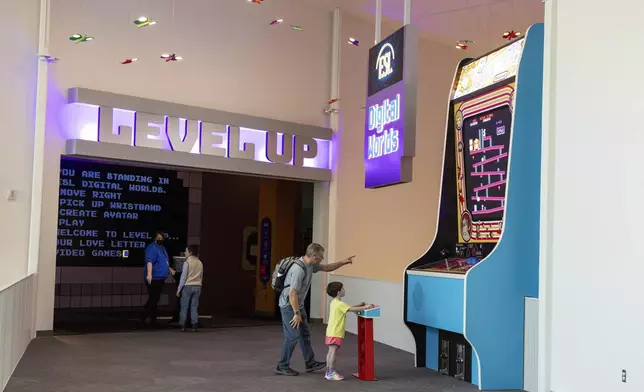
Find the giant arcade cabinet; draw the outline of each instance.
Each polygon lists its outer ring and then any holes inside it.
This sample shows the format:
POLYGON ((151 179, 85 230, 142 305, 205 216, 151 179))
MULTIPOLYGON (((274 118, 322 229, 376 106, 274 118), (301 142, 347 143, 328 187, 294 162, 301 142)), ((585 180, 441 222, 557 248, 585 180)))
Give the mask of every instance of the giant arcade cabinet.
POLYGON ((524 385, 524 359, 529 374, 536 359, 530 355, 537 341, 532 338, 537 318, 532 309, 538 294, 538 255, 540 196, 542 89, 544 28, 542 23, 529 28, 526 36, 475 60, 464 60, 458 67, 450 98, 437 229, 433 243, 425 254, 407 267, 405 272, 404 321, 413 333, 416 346, 416 366, 429 368, 479 386, 481 390, 523 389, 524 385))

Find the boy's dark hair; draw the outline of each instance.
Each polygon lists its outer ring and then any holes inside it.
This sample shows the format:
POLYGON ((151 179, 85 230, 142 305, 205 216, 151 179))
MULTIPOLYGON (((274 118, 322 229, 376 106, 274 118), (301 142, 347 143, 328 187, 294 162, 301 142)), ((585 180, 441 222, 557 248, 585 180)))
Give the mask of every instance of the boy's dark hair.
POLYGON ((187 248, 191 255, 198 257, 199 255, 199 245, 198 245, 192 244, 194 245, 188 245, 187 248))
POLYGON ((340 282, 330 282, 327 286, 327 287, 326 291, 328 295, 334 298, 336 298, 338 294, 342 289, 344 285, 340 282))

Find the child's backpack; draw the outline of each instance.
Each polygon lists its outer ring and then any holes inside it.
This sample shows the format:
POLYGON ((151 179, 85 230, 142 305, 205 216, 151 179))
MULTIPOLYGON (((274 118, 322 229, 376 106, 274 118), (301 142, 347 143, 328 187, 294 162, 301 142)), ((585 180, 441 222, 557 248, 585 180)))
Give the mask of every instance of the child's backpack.
POLYGON ((274 290, 278 293, 280 293, 286 288, 284 285, 287 274, 290 269, 293 265, 297 265, 300 268, 306 270, 306 267, 303 263, 299 257, 287 257, 289 258, 282 259, 276 266, 272 276, 271 285, 274 290))

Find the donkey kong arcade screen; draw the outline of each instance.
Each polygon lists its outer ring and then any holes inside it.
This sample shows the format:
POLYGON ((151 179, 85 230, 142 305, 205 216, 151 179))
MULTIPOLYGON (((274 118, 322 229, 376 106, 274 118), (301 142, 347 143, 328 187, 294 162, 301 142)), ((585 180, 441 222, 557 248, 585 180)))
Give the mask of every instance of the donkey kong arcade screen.
POLYGON ((464 242, 497 242, 500 237, 505 207, 505 200, 512 114, 511 108, 505 105, 465 118, 461 122, 463 127, 457 127, 458 193, 460 239, 464 242), (459 133, 458 128, 462 128, 459 133))

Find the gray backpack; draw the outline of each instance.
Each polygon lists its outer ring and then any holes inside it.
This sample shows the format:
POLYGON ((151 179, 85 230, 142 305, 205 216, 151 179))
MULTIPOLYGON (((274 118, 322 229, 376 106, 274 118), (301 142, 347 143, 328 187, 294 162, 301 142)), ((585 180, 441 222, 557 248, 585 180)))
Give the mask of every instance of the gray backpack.
POLYGON ((297 265, 299 268, 306 269, 306 267, 299 257, 289 257, 281 260, 276 266, 272 276, 271 285, 274 290, 278 293, 280 293, 288 286, 285 286, 285 280, 288 272, 293 265, 297 265))

